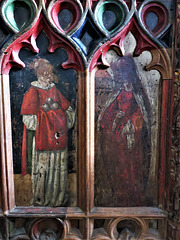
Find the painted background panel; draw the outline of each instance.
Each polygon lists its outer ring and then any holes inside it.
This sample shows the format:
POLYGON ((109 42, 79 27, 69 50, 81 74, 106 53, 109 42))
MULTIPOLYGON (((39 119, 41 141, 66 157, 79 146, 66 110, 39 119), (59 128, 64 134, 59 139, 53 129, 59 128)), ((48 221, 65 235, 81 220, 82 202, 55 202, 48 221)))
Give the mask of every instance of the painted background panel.
MULTIPOLYGON (((67 60, 67 52, 63 49, 59 48, 52 54, 47 53, 47 48, 49 44, 48 39, 44 33, 41 33, 37 40, 37 44, 40 51, 38 55, 34 55, 28 50, 24 48, 20 51, 20 58, 25 62, 26 66, 24 69, 20 70, 13 68, 10 73, 11 99, 12 126, 13 142, 14 172, 15 181, 16 203, 18 205, 26 205, 53 206, 76 205, 76 190, 77 186, 76 179, 77 175, 76 174, 76 122, 76 72, 72 69, 64 70, 61 65, 65 61, 67 60), (34 91, 27 101, 31 101, 28 104, 25 102, 32 87, 33 82, 37 81, 37 76, 41 77, 41 75, 45 78, 50 79, 55 86, 64 101, 59 108, 64 107, 64 113, 61 114, 55 117, 54 113, 58 109, 53 109, 56 105, 57 99, 54 99, 55 102, 46 102, 50 101, 54 98, 53 93, 46 100, 42 105, 41 109, 45 115, 41 117, 42 124, 39 123, 39 131, 41 135, 38 148, 39 159, 42 158, 42 167, 47 164, 51 165, 45 167, 48 169, 54 168, 55 173, 48 170, 43 173, 40 169, 40 166, 35 166, 37 160, 30 160, 34 158, 32 148, 33 140, 31 135, 35 136, 37 145, 37 137, 35 129, 31 128, 26 134, 27 142, 26 156, 28 164, 27 165, 27 173, 23 168, 22 157, 23 151, 22 147, 25 137, 23 137, 24 126, 23 121, 24 115, 31 115, 32 111, 31 107, 34 103, 35 100, 34 91), (67 187, 62 201, 56 204, 43 200, 46 194, 45 188, 49 187, 50 194, 48 198, 52 197, 53 191, 53 183, 56 190, 55 185, 60 185, 58 191, 61 192, 63 188, 67 187), (73 110, 73 119, 68 131, 65 129, 67 140, 60 136, 64 133, 56 132, 56 128, 59 129, 58 125, 63 121, 68 121, 68 119, 60 121, 63 117, 68 118, 72 118, 72 111, 68 117, 67 115, 67 108, 71 106, 73 110), (50 150, 46 144, 48 136, 46 132, 50 126, 54 132, 56 143, 54 144, 60 144, 59 148, 55 146, 51 148, 54 149, 47 154, 54 155, 49 157, 50 161, 46 162, 43 148, 46 153, 50 150), (32 197, 35 193, 35 184, 39 184, 39 192, 45 183, 47 185, 39 196, 37 196, 36 203, 32 203, 32 197), (57 158, 65 158, 61 163, 65 160, 65 165, 60 170, 66 174, 66 169, 68 166, 68 178, 61 173, 56 172, 58 167, 62 164, 55 163, 60 160, 57 158), (49 176, 41 177, 35 182, 36 174, 44 174, 49 176), (61 151, 57 150, 68 148, 68 153, 61 151), (58 157, 58 154, 63 155, 65 156, 58 157), (67 144, 62 142, 68 140, 67 144), (26 107, 31 110, 26 111, 26 107), (59 120, 55 119, 56 117, 61 119, 59 120), (51 113, 53 116, 49 117, 51 113), (48 105, 50 109, 47 109, 48 105), (47 124, 53 124, 51 126, 47 124), (36 170, 31 170, 37 168, 36 170)), ((62 128, 67 128, 66 126, 62 122, 62 128)), ((38 91, 39 98, 42 97, 38 91)))

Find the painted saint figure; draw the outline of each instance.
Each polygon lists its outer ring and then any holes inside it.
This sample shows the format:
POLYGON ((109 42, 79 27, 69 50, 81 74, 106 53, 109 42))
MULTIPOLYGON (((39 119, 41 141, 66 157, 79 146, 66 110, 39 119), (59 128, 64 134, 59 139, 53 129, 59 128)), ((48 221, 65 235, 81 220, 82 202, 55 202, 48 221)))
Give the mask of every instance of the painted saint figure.
POLYGON ((55 78, 54 69, 50 62, 45 59, 35 59, 33 63, 33 67, 37 77, 37 81, 33 81, 30 88, 26 93, 24 97, 21 109, 21 113, 23 116, 24 130, 23 134, 22 155, 22 175, 25 175, 31 168, 33 191, 33 206, 62 206, 65 201, 65 191, 67 179, 68 135, 68 129, 73 127, 75 120, 75 112, 68 101, 56 87, 53 82, 55 78))
POLYGON ((134 62, 133 57, 119 57, 115 58, 109 62, 114 83, 114 89, 108 96, 105 103, 96 119, 96 172, 98 172, 96 179, 96 185, 95 189, 96 195, 95 201, 97 206, 119 206, 121 207, 142 206, 147 204, 145 193, 147 185, 150 160, 150 106, 146 95, 143 90, 138 76, 136 71, 136 67, 134 62))

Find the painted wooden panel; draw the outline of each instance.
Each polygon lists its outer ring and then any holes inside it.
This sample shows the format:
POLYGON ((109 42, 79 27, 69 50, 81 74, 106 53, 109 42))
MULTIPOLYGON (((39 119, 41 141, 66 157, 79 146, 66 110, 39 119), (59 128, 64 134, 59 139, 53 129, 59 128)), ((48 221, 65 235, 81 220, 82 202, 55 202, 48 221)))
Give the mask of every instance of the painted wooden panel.
MULTIPOLYGON (((159 92, 161 91, 160 74, 157 70, 152 70, 148 72, 144 70, 147 65, 152 59, 151 52, 145 51, 138 57, 132 57, 133 52, 125 52, 123 56, 119 56, 117 52, 110 50, 104 55, 110 67, 105 70, 97 70, 95 77, 96 105, 95 104, 96 116, 96 149, 95 162, 96 170, 95 174, 96 178, 95 185, 95 202, 96 206, 115 206, 119 207, 146 206, 157 206, 157 191, 158 187, 157 174, 158 133, 159 127, 159 92)), ((131 32, 124 40, 124 46, 128 41, 128 45, 123 47, 128 51, 129 43, 132 47, 131 51, 135 50, 136 41, 131 32)))
POLYGON ((179 239, 179 147, 179 126, 178 96, 179 77, 178 52, 175 60, 176 45, 180 42, 176 39, 176 28, 179 24, 179 16, 176 24, 176 1, 166 0, 151 1, 115 0, 0 0, 0 63, 1 69, 0 100, 1 170, 2 182, 2 202, 0 214, 0 238, 9 239, 116 239, 179 239), (178 69, 174 75, 175 64, 178 69))
POLYGON ((10 73, 11 104, 13 148, 15 182, 16 206, 64 206, 66 205, 75 206, 77 201, 77 171, 76 167, 77 163, 77 154, 76 137, 77 131, 76 122, 76 73, 73 69, 63 70, 62 63, 68 58, 66 50, 59 49, 53 54, 46 54, 46 49, 48 44, 48 40, 44 33, 41 33, 37 40, 37 45, 40 50, 38 55, 34 59, 34 55, 24 48, 20 52, 20 57, 27 67, 22 70, 12 69, 10 73))

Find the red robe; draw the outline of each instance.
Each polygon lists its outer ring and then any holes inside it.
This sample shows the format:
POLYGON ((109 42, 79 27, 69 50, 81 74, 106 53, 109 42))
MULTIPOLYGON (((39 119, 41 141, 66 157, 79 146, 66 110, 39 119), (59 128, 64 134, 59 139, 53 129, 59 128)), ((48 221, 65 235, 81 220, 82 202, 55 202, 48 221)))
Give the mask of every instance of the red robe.
MULTIPOLYGON (((63 149, 67 147, 67 124, 66 111, 70 104, 57 89, 55 86, 50 89, 45 90, 34 86, 31 86, 27 93, 25 94, 22 105, 21 110, 22 115, 37 115, 37 125, 35 137, 35 149, 39 151, 40 150, 44 151, 45 150, 59 150, 63 149), (60 108, 56 110, 50 110, 47 112, 43 111, 42 106, 46 101, 47 98, 51 98, 59 104, 60 108)), ((22 147, 22 175, 25 175, 27 172, 27 167, 26 156, 27 152, 26 150, 27 130, 24 124, 23 142, 22 147)))
MULTIPOLYGON (((144 176, 147 172, 146 165, 149 165, 146 161, 147 150, 146 144, 148 144, 148 138, 147 129, 140 109, 133 95, 133 91, 129 92, 122 90, 116 98, 106 109, 102 115, 100 123, 99 135, 100 153, 97 161, 103 161, 104 168, 103 173, 105 179, 102 179, 102 187, 111 189, 112 195, 110 195, 106 190, 102 191, 102 200, 99 200, 98 204, 104 206, 112 206, 109 204, 113 203, 113 206, 118 206, 122 207, 127 206, 136 206, 144 204, 144 200, 143 197, 146 183, 144 176), (132 149, 128 149, 127 138, 127 134, 121 135, 122 130, 127 124, 129 119, 135 128, 134 137, 134 145, 132 149), (116 127, 113 132, 113 123, 116 116, 121 110, 126 115, 116 119, 116 127), (105 191, 108 194, 105 196, 105 191), (104 184, 106 181, 106 187, 104 184)), ((99 189, 102 188, 99 184, 99 189)))

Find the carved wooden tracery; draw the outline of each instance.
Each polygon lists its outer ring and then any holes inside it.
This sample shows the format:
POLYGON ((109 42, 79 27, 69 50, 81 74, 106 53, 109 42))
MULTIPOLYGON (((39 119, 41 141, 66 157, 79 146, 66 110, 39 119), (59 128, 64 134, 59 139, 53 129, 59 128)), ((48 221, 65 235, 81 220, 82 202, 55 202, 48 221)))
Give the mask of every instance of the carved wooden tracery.
MULTIPOLYGON (((0 216, 0 239, 107 239, 180 239, 179 210, 179 133, 179 39, 175 37, 179 31, 179 15, 176 22, 176 2, 161 0, 155 1, 149 0, 143 1, 127 0, 86 0, 68 0, 64 1, 36 0, 1 0, 0 42, 1 55, 0 60, 1 69, 0 102, 1 152, 1 169, 0 216), (11 92, 10 85, 13 79, 10 75, 10 71, 28 68, 27 55, 22 59, 22 49, 28 49, 31 59, 49 56, 56 53, 60 48, 65 50, 67 58, 61 62, 61 70, 75 70, 76 80, 76 127, 74 131, 76 135, 76 149, 77 165, 75 170, 77 179, 77 192, 77 201, 72 205, 54 207, 46 206, 33 206, 25 201, 18 204, 18 196, 17 186, 13 171, 13 161, 15 163, 12 152, 13 138, 12 140, 11 92), (130 58, 140 69, 140 78, 144 87, 145 95, 154 90, 150 100, 157 102, 150 121, 156 127, 151 126, 151 157, 150 172, 148 180, 150 194, 155 200, 144 205, 132 206, 121 206, 112 202, 111 208, 105 204, 97 205, 97 169, 98 163, 96 155, 97 145, 96 100, 97 102, 96 87, 100 74, 107 75, 111 65, 107 58, 109 52, 117 55, 119 60, 130 58), (38 39, 43 33, 49 45, 42 56, 38 39), (18 19, 19 11, 24 11, 22 19, 18 19), (147 84, 153 80, 156 88, 147 84), (175 53, 177 43, 177 54, 175 63, 175 53), (147 82, 142 78, 147 77, 147 82), (152 77, 153 73, 156 77, 152 77)), ((101 188, 110 191, 108 183, 101 188)), ((22 176, 19 183, 24 184, 22 176)), ((101 170, 98 175, 101 177, 101 170)), ((128 192, 125 186, 124 191, 128 192)), ((39 43, 45 45, 43 41, 39 43)), ((98 93, 101 94, 101 88, 98 93)))

